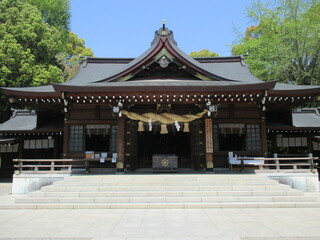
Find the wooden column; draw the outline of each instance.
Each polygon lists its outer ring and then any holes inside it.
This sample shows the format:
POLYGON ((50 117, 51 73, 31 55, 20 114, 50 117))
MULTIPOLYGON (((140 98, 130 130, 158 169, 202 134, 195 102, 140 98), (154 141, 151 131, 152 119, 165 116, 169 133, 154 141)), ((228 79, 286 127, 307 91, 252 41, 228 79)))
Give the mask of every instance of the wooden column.
POLYGON ((62 92, 62 96, 64 109, 64 128, 63 145, 63 154, 62 158, 67 158, 68 149, 69 143, 69 124, 68 122, 70 118, 70 115, 68 110, 69 106, 68 107, 68 102, 65 98, 65 94, 66 93, 62 92))
MULTIPOLYGON (((69 125, 66 119, 65 118, 64 124, 64 128, 63 143, 63 158, 67 158, 68 149, 69 141, 68 142, 69 138, 69 125)), ((55 144, 57 144, 56 142, 55 144)))
POLYGON ((212 119, 210 118, 206 118, 205 121, 205 145, 206 163, 206 170, 209 171, 213 171, 213 134, 212 119))
POLYGON ((118 119, 118 123, 117 142, 117 162, 116 167, 117 165, 117 172, 124 172, 124 168, 125 150, 124 152, 125 144, 125 121, 124 117, 118 119))
POLYGON ((54 142, 54 147, 53 152, 54 152, 53 154, 55 159, 57 159, 61 157, 62 156, 58 156, 58 136, 56 135, 54 136, 53 134, 52 138, 54 142))
MULTIPOLYGON (((267 131, 265 118, 263 115, 261 123, 261 136, 262 150, 264 157, 267 157, 268 156, 267 141, 267 131)), ((263 114, 264 116, 264 111, 263 114)))
POLYGON ((268 153, 267 136, 266 118, 265 110, 266 112, 266 98, 268 94, 267 90, 264 90, 262 94, 262 96, 264 96, 262 100, 261 117, 262 121, 261 122, 261 138, 262 150, 264 157, 268 157, 268 153))

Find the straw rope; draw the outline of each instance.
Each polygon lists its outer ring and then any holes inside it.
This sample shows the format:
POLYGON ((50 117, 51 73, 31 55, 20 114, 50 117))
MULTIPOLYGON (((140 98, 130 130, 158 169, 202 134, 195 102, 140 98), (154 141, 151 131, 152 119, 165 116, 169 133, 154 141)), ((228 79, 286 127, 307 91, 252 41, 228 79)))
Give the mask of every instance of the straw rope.
POLYGON ((123 114, 132 120, 136 120, 144 122, 149 122, 151 118, 151 122, 155 122, 157 121, 164 124, 171 124, 175 123, 175 121, 179 122, 183 122, 185 123, 193 121, 200 118, 205 114, 206 114, 208 110, 205 110, 194 115, 192 114, 179 115, 170 113, 160 113, 162 114, 150 113, 138 114, 133 112, 129 112, 125 110, 122 110, 122 114, 123 114))

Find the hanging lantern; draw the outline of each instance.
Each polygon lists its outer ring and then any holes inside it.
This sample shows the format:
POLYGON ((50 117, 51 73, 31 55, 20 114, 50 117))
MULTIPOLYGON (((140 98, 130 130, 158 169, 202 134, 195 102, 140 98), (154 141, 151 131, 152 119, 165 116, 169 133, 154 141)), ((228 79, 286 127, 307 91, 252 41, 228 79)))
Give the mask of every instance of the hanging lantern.
POLYGON ((189 128, 189 124, 187 121, 185 124, 184 122, 184 127, 183 132, 190 132, 189 128))
POLYGON ((166 124, 161 124, 161 129, 160 134, 167 134, 168 133, 167 126, 166 124))
POLYGON ((138 131, 140 132, 144 131, 143 123, 144 122, 140 121, 138 123, 138 131))

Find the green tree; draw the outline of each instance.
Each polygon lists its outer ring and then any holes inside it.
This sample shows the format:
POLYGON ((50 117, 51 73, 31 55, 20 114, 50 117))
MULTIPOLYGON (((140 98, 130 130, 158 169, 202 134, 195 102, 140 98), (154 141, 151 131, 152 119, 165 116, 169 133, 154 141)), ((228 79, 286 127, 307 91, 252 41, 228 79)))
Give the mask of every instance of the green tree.
POLYGON ((93 57, 94 55, 91 49, 86 47, 85 46, 85 41, 77 36, 76 34, 70 31, 68 32, 68 41, 66 45, 66 51, 62 53, 61 53, 57 56, 59 61, 61 62, 64 67, 64 72, 63 72, 65 80, 69 80, 74 77, 77 73, 79 69, 79 65, 81 61, 83 56, 89 57, 93 57))
POLYGON ((60 53, 56 55, 58 62, 62 65, 60 67, 63 71, 63 79, 66 81, 74 77, 77 72, 79 68, 79 64, 81 60, 81 56, 93 56, 93 53, 91 49, 85 47, 85 43, 83 39, 78 38, 78 36, 70 31, 69 30, 70 16, 71 18, 69 0, 25 0, 29 3, 37 7, 41 11, 43 20, 50 25, 55 27, 60 30, 63 43, 63 47, 60 53))
POLYGON ((189 54, 192 57, 217 57, 220 55, 214 52, 211 52, 207 49, 203 49, 199 51, 194 51, 189 54))
MULTIPOLYGON (((57 60, 56 55, 60 52, 63 47, 63 43, 60 31, 44 22, 40 13, 37 8, 24 1, 18 0, 5 0, 0 2, 0 87, 17 87, 45 85, 54 82, 63 82, 61 65, 57 60)), ((8 104, 5 100, 4 96, 0 94, 0 110, 1 120, 4 120, 4 110, 8 108, 8 104)))
POLYGON ((62 30, 68 31, 69 30, 70 18, 71 17, 69 0, 27 0, 27 2, 37 7, 40 12, 41 12, 43 20, 50 25, 62 30))
POLYGON ((265 5, 258 1, 253 4, 248 10, 248 16, 256 24, 246 29, 245 35, 239 42, 239 44, 233 46, 232 53, 235 55, 248 55, 245 60, 250 66, 252 73, 262 80, 276 80, 287 83, 298 84, 315 85, 320 83, 320 10, 320 0, 275 0, 265 5))
POLYGON ((35 86, 48 84, 52 82, 63 82, 61 75, 62 71, 58 62, 56 56, 62 49, 61 33, 54 27, 50 26, 43 21, 41 14, 34 6, 19 0, 5 0, 0 3, 0 86, 12 87, 31 86, 35 86))

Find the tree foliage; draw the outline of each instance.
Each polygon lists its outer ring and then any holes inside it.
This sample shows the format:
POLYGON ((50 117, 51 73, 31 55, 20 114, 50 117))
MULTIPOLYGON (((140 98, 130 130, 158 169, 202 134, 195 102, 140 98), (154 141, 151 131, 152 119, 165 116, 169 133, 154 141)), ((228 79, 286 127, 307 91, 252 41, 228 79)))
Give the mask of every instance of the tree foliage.
POLYGON ((95 56, 94 55, 91 49, 92 48, 89 48, 85 47, 85 41, 77 36, 76 34, 70 31, 68 33, 68 41, 66 45, 66 51, 62 53, 60 53, 57 57, 64 67, 64 72, 63 72, 65 80, 69 80, 74 77, 77 73, 79 69, 79 65, 81 61, 83 56, 91 57, 95 56))
MULTIPOLYGON (((68 31, 70 15, 69 12, 69 0, 4 0, 0 2, 0 87, 15 87, 36 86, 62 82, 71 78, 77 71, 81 55, 93 56, 91 49, 84 47, 84 40, 78 38, 78 36, 68 31)), ((0 121, 5 120, 3 117, 3 110, 9 107, 3 96, 0 93, 0 121)))
POLYGON ((217 57, 220 55, 214 52, 211 52, 207 49, 203 49, 199 51, 194 51, 189 54, 192 57, 217 57))
POLYGON ((85 47, 84 40, 79 39, 77 35, 67 30, 69 22, 69 4, 67 0, 5 0, 0 3, 0 86, 11 87, 33 86, 44 85, 51 83, 60 82, 70 79, 75 74, 81 56, 93 56, 92 50, 85 47), (40 12, 35 6, 41 8, 40 12), (61 10, 58 9, 60 4, 61 10))
POLYGON ((70 7, 69 0, 27 0, 27 2, 37 7, 37 9, 41 12, 43 20, 50 25, 55 27, 59 29, 68 31, 69 30, 70 18, 71 14, 70 13, 70 7))
POLYGON ((17 0, 5 0, 0 3, 0 86, 13 87, 46 85, 51 82, 62 82, 62 71, 58 62, 55 56, 61 51, 63 44, 61 38, 61 34, 56 28, 45 23, 42 18, 41 13, 33 6, 25 2, 17 0))
POLYGON ((63 70, 62 78, 66 81, 72 78, 78 72, 79 64, 81 60, 81 56, 94 56, 92 50, 89 48, 85 47, 85 40, 78 38, 78 36, 69 30, 70 18, 71 17, 69 0, 25 0, 29 3, 37 7, 41 11, 43 20, 50 25, 55 27, 60 30, 63 43, 63 47, 60 53, 56 56, 58 61, 61 65, 61 69, 63 70))
POLYGON ((248 10, 248 16, 256 24, 246 29, 245 35, 239 42, 239 44, 233 46, 232 53, 235 55, 247 55, 246 62, 250 64, 251 71, 259 78, 263 80, 277 80, 283 82, 297 84, 315 85, 320 83, 320 0, 275 0, 265 5, 258 1, 253 4, 248 10))

